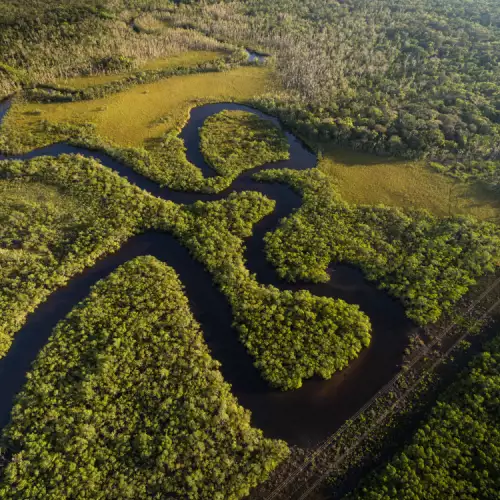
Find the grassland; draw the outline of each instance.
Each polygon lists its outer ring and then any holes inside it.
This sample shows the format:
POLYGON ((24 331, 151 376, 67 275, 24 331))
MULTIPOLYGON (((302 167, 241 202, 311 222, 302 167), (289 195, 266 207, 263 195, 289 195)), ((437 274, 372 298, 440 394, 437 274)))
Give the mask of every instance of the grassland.
POLYGON ((495 193, 479 183, 471 183, 459 182, 428 167, 425 161, 411 161, 386 158, 370 154, 344 149, 331 145, 325 148, 323 156, 319 163, 320 169, 334 180, 338 191, 344 200, 352 203, 372 205, 379 204, 401 208, 419 208, 426 209, 438 216, 443 216, 465 214, 473 216, 481 220, 500 221, 500 201, 495 193))
POLYGON ((145 146, 147 142, 158 138, 169 131, 181 128, 187 118, 189 109, 197 102, 210 101, 244 100, 263 93, 272 88, 270 69, 257 67, 243 67, 227 72, 198 74, 174 77, 150 84, 140 85, 123 92, 101 99, 89 101, 59 104, 47 104, 16 102, 5 121, 5 125, 24 134, 35 134, 42 119, 52 123, 93 123, 96 127, 96 133, 108 141, 121 146, 145 146))
MULTIPOLYGON (((141 65, 138 69, 143 71, 156 70, 178 67, 187 67, 202 63, 216 60, 224 54, 223 52, 211 51, 188 51, 188 52, 166 58, 158 58, 152 59, 141 65)), ((104 74, 78 77, 67 79, 57 80, 57 85, 76 89, 80 89, 121 80, 126 77, 129 73, 115 73, 113 74, 104 74)))

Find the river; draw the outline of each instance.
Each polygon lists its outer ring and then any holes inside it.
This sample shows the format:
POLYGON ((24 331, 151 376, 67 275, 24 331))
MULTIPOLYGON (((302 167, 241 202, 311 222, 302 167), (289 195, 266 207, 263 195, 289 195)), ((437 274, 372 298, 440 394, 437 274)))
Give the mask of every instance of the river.
MULTIPOLYGON (((263 236, 278 225, 280 219, 300 207, 301 198, 285 185, 254 182, 251 177, 255 172, 270 168, 310 169, 316 166, 316 157, 291 133, 284 131, 290 145, 290 159, 266 165, 241 174, 226 191, 214 195, 174 191, 160 186, 103 153, 88 150, 61 143, 42 148, 16 158, 28 159, 46 155, 79 154, 96 159, 134 184, 156 196, 179 203, 189 204, 199 200, 210 201, 225 198, 229 193, 252 190, 260 192, 276 201, 276 210, 256 225, 252 237, 246 239, 245 257, 248 267, 262 284, 271 284, 283 290, 307 289, 314 295, 341 299, 359 306, 369 317, 373 326, 372 342, 349 367, 337 373, 329 381, 316 378, 305 381, 301 389, 283 392, 271 388, 262 380, 233 328, 231 311, 226 299, 212 283, 211 276, 172 235, 152 231, 132 238, 118 251, 101 259, 91 268, 71 279, 68 285, 56 291, 28 317, 26 324, 16 335, 10 351, 0 362, 0 426, 5 426, 9 419, 14 397, 22 389, 26 374, 40 349, 45 345, 55 325, 67 315, 74 306, 88 295, 91 286, 128 260, 141 255, 153 255, 175 269, 185 287, 193 314, 202 327, 206 341, 214 358, 221 362, 221 371, 241 404, 252 412, 252 425, 262 429, 267 437, 280 438, 299 446, 313 446, 333 432, 351 416, 399 370, 409 334, 416 328, 406 317, 401 304, 365 280, 360 270, 346 265, 332 265, 329 270, 331 278, 328 283, 316 284, 304 283, 292 284, 279 280, 273 268, 265 259, 263 236)), ((280 126, 276 118, 249 107, 233 103, 218 103, 200 106, 191 110, 190 117, 180 136, 185 142, 188 159, 203 171, 204 176, 212 176, 216 174, 205 161, 199 147, 199 130, 207 117, 223 110, 238 110, 249 111, 280 126)), ((9 102, 0 103, 0 122, 8 110, 9 102)))

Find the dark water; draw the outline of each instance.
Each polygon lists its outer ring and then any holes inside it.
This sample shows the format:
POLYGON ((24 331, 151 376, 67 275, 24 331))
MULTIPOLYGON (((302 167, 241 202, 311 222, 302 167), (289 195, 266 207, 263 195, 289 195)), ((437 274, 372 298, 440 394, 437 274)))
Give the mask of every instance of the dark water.
MULTIPOLYGON (((343 265, 332 266, 330 270, 331 280, 324 284, 290 284, 279 281, 273 268, 267 263, 263 249, 263 235, 277 226, 279 220, 300 206, 301 198, 284 185, 257 183, 251 179, 253 172, 268 168, 314 168, 316 157, 291 134, 286 133, 290 144, 290 159, 263 166, 241 175, 226 192, 213 195, 173 191, 163 188, 104 154, 74 147, 67 144, 56 144, 22 155, 23 159, 66 153, 76 153, 95 158, 133 183, 159 197, 179 203, 192 203, 198 200, 208 201, 224 198, 231 192, 256 190, 276 201, 276 210, 255 226, 253 236, 246 241, 247 265, 261 283, 274 285, 283 290, 307 289, 315 295, 342 299, 358 305, 370 318, 373 328, 372 344, 350 366, 327 381, 316 379, 305 381, 302 389, 284 392, 270 389, 260 376, 231 326, 232 316, 227 300, 212 284, 211 276, 171 235, 152 232, 133 237, 117 252, 102 259, 92 268, 73 278, 67 286, 58 290, 29 317, 27 322, 17 335, 8 354, 0 363, 0 427, 8 422, 13 399, 21 389, 27 372, 40 349, 47 341, 54 326, 80 301, 87 296, 91 286, 128 260, 141 255, 152 255, 176 269, 185 288, 193 313, 200 323, 213 356, 222 363, 222 372, 240 403, 252 412, 252 424, 264 430, 265 436, 283 438, 290 443, 304 446, 313 445, 333 432, 398 371, 407 337, 414 327, 406 317, 400 304, 366 281, 359 270, 343 265)), ((218 103, 192 109, 190 119, 181 134, 187 148, 188 159, 199 167, 207 177, 214 174, 200 153, 198 130, 208 116, 225 109, 250 111, 277 124, 277 120, 256 110, 238 104, 218 103)), ((9 106, 0 102, 0 120, 9 106)))
POLYGON ((268 56, 268 55, 260 53, 246 49, 248 53, 250 62, 264 62, 268 56))

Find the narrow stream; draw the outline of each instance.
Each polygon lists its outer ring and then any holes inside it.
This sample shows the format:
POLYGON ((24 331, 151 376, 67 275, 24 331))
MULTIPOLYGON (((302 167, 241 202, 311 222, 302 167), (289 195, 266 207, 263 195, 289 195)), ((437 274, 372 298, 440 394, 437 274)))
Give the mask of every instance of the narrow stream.
MULTIPOLYGON (((415 327, 405 316, 401 304, 365 280, 360 270, 344 265, 335 265, 330 268, 331 281, 323 284, 291 284, 279 280, 273 268, 265 259, 263 236, 278 225, 280 219, 300 207, 301 198, 285 185, 257 183, 250 178, 257 171, 269 168, 309 169, 315 166, 316 158, 295 136, 285 131, 290 147, 290 159, 270 164, 245 172, 224 192, 214 195, 174 191, 164 188, 104 154, 60 143, 36 150, 17 158, 26 159, 47 155, 53 156, 76 153, 95 158, 134 184, 156 196, 179 203, 191 204, 198 200, 207 201, 222 199, 232 192, 258 191, 276 201, 276 210, 255 226, 253 236, 247 239, 245 255, 248 267, 262 284, 271 284, 283 290, 307 289, 314 295, 343 299, 359 306, 370 318, 373 328, 372 343, 349 367, 333 376, 330 380, 314 379, 306 381, 300 390, 283 392, 269 388, 261 378, 231 325, 232 315, 227 301, 212 283, 211 276, 200 263, 193 260, 186 249, 170 234, 150 232, 131 238, 119 251, 100 260, 92 268, 73 278, 67 286, 56 291, 28 317, 28 321, 18 333, 7 356, 0 361, 0 428, 8 422, 15 395, 21 390, 26 374, 39 351, 47 341, 54 326, 68 314, 74 305, 87 296, 91 286, 128 260, 141 255, 153 255, 174 268, 185 287, 193 314, 201 325, 212 354, 222 365, 222 372, 240 403, 252 412, 252 423, 263 430, 266 436, 280 438, 298 446, 312 446, 333 432, 352 415, 398 371, 408 336, 415 327)), ((252 112, 279 125, 277 119, 247 106, 231 103, 217 103, 194 108, 181 134, 186 146, 188 159, 202 170, 205 176, 215 175, 199 150, 199 129, 207 117, 223 110, 242 110, 252 112)), ((8 109, 9 103, 0 103, 0 122, 8 109)))

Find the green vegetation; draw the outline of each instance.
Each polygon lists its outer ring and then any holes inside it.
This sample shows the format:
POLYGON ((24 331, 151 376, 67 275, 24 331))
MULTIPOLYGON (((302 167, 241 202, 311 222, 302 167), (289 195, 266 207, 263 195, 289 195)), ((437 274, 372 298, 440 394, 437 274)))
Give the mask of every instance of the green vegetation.
POLYGON ((200 146, 205 158, 220 176, 235 178, 243 171, 272 162, 289 159, 288 142, 282 131, 268 120, 260 118, 252 113, 240 111, 223 111, 207 119, 200 131, 200 146))
POLYGON ((403 211, 382 206, 351 206, 342 200, 324 174, 319 171, 298 172, 287 170, 270 170, 256 175, 259 180, 287 182, 303 194, 303 204, 297 212, 283 221, 277 231, 266 234, 266 250, 269 261, 275 265, 280 276, 291 280, 304 279, 318 282, 330 279, 326 271, 331 261, 349 263, 361 268, 368 279, 402 300, 408 317, 423 325, 437 320, 443 311, 447 310, 463 296, 478 277, 488 271, 493 271, 498 260, 499 236, 496 226, 463 216, 438 219, 427 212, 414 210, 403 211))
POLYGON ((51 339, 42 351, 14 408, 12 421, 4 435, 4 441, 15 454, 5 470, 0 492, 0 498, 21 499, 73 498, 90 499, 125 499, 179 497, 197 499, 235 499, 244 497, 288 454, 285 443, 262 438, 262 432, 251 427, 250 414, 239 405, 218 370, 218 363, 211 358, 198 325, 193 318, 179 280, 172 270, 152 257, 141 257, 126 264, 96 285, 88 298, 73 310, 67 318, 57 326, 51 339))
POLYGON ((388 499, 408 500, 413 499, 440 500, 444 498, 458 498, 466 500, 489 499, 497 498, 500 487, 500 477, 497 472, 500 461, 500 416, 499 412, 500 366, 500 338, 496 338, 481 355, 477 356, 457 382, 448 389, 432 410, 430 415, 417 431, 409 445, 380 470, 370 476, 349 499, 377 500, 388 499))
MULTIPOLYGON (((331 261, 357 265, 367 278, 402 301, 409 318, 422 325, 439 320, 480 278, 499 264, 499 228, 484 221, 498 219, 497 189, 500 184, 500 6, 497 0, 338 0, 188 0, 160 2, 149 0, 56 0, 52 2, 7 0, 0 3, 0 98, 19 91, 0 133, 0 152, 19 153, 62 140, 103 151, 165 187, 202 192, 221 192, 244 170, 289 157, 287 145, 278 129, 250 114, 225 112, 209 119, 201 131, 201 150, 219 175, 206 180, 198 168, 188 162, 179 132, 193 106, 207 102, 241 101, 273 114, 320 153, 320 168, 308 172, 266 171, 257 179, 287 183, 303 195, 303 206, 266 237, 267 256, 283 279, 325 281, 331 261), (244 46, 272 53, 269 64, 257 68, 248 66, 244 46), (359 151, 383 157, 368 169, 359 151), (345 146, 350 148, 348 162, 338 161, 345 146)), ((3 470, 1 498, 73 498, 86 486, 81 498, 240 498, 267 475, 287 454, 284 444, 265 440, 230 394, 204 344, 174 272, 150 257, 131 261, 105 281, 59 327, 41 355, 18 403, 5 439, 15 456, 3 470)), ((232 308, 235 329, 265 380, 283 390, 299 388, 303 380, 317 375, 327 378, 350 363, 370 342, 370 320, 355 304, 261 285, 245 266, 244 243, 254 225, 274 208, 273 202, 257 192, 233 194, 220 201, 181 206, 152 197, 95 162, 74 155, 0 164, 0 356, 4 355, 29 312, 72 277, 143 230, 171 231, 207 269, 232 308)), ((445 396, 410 446, 363 488, 362 498, 493 497, 499 491, 498 477, 497 342, 445 396)))
POLYGON ((312 296, 308 291, 283 292, 271 286, 260 285, 245 266, 243 255, 243 238, 251 235, 252 226, 273 209, 273 203, 258 192, 230 194, 225 200, 209 203, 198 202, 186 209, 183 220, 177 219, 174 226, 159 219, 158 228, 170 230, 189 248, 195 258, 204 264, 214 277, 214 281, 227 297, 232 307, 235 326, 240 334, 240 339, 255 359, 255 364, 264 378, 274 386, 283 389, 292 389, 300 387, 303 379, 317 375, 327 378, 356 358, 361 350, 369 344, 371 327, 367 316, 359 311, 358 306, 347 304, 343 301, 312 296))
POLYGON ((372 205, 381 204, 405 209, 410 208, 426 209, 437 216, 445 216, 463 214, 472 216, 481 220, 500 221, 500 202, 497 193, 486 187, 481 182, 473 183, 462 182, 444 175, 425 165, 425 161, 406 160, 391 158, 385 158, 372 154, 336 147, 328 147, 323 151, 318 165, 321 171, 330 177, 342 198, 349 203, 372 205))
POLYGON ((0 171, 2 178, 16 184, 20 199, 25 186, 34 183, 41 192, 49 187, 74 201, 57 209, 48 204, 21 202, 11 196, 6 198, 4 238, 1 242, 2 253, 6 255, 0 299, 2 310, 2 356, 7 351, 13 334, 21 327, 26 317, 48 294, 105 253, 116 249, 132 235, 150 229, 165 230, 173 233, 214 276, 214 281, 228 298, 233 311, 235 325, 245 346, 254 357, 263 377, 275 386, 285 389, 300 387, 303 379, 318 374, 326 378, 347 365, 370 342, 370 326, 368 318, 353 304, 313 296, 307 292, 281 292, 275 288, 260 285, 245 267, 243 239, 251 234, 252 226, 274 208, 274 203, 257 192, 233 194, 221 201, 183 206, 160 200, 144 193, 94 161, 75 156, 63 156, 59 158, 41 158, 27 162, 4 162, 0 171), (81 215, 62 215, 63 209, 74 207, 81 211, 81 215))
POLYGON ((137 85, 151 83, 175 76, 180 76, 227 71, 238 66, 247 60, 247 54, 243 52, 236 52, 223 58, 211 58, 205 62, 203 56, 187 58, 186 63, 182 62, 183 56, 172 57, 171 59, 154 60, 148 65, 156 69, 143 69, 113 78, 111 82, 91 85, 92 82, 106 81, 110 75, 94 77, 82 77, 75 79, 81 88, 66 87, 55 84, 51 85, 41 85, 26 89, 23 93, 24 97, 30 101, 42 103, 61 102, 73 102, 97 99, 121 92, 137 85), (202 61, 191 65, 190 61, 202 61))
POLYGON ((0 169, 0 271, 0 358, 9 348, 13 335, 23 324, 27 315, 56 288, 65 284, 71 277, 96 261, 101 255, 117 249, 133 234, 139 231, 147 217, 145 213, 149 197, 120 177, 111 174, 93 161, 78 157, 63 156, 57 159, 41 158, 28 162, 2 162, 0 169))
POLYGON ((330 140, 372 152, 428 158, 443 165, 443 169, 459 177, 479 177, 496 187, 500 170, 498 147, 500 135, 499 112, 500 53, 498 49, 500 34, 500 4, 495 0, 462 1, 458 0, 376 0, 368 2, 364 0, 276 0, 241 0, 235 2, 191 1, 167 14, 157 13, 173 26, 192 26, 204 33, 229 42, 259 47, 275 55, 277 75, 286 92, 260 101, 260 105, 272 112, 312 141, 330 140))
POLYGON ((0 51, 1 55, 0 93, 5 94, 22 85, 52 82, 56 79, 85 74, 118 73, 139 67, 148 61, 192 50, 234 50, 234 46, 218 43, 215 39, 242 46, 259 47, 274 55, 277 79, 284 91, 265 98, 257 96, 256 103, 275 114, 312 142, 328 140, 373 152, 427 158, 441 169, 461 178, 480 178, 495 187, 498 183, 498 147, 500 132, 498 121, 499 70, 498 49, 500 8, 495 0, 480 0, 475 2, 419 0, 415 2, 391 0, 344 0, 338 3, 327 0, 242 0, 234 2, 195 1, 161 4, 150 1, 59 1, 44 5, 38 1, 26 6, 15 0, 5 0, 0 11, 0 51))

